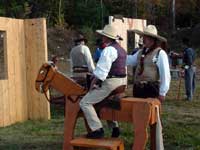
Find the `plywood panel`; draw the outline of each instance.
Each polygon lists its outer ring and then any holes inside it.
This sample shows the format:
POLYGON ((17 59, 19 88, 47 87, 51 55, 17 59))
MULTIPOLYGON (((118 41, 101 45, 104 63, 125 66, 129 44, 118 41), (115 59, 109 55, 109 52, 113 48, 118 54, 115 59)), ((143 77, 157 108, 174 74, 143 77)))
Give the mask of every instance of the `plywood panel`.
MULTIPOLYGON (((5 23, 6 35, 6 43, 7 57, 8 79, 5 80, 3 84, 4 88, 4 94, 2 97, 1 101, 3 101, 4 123, 3 127, 4 126, 9 125, 16 122, 23 121, 27 119, 27 103, 25 103, 26 99, 26 80, 24 81, 26 75, 26 71, 24 66, 25 62, 24 56, 25 52, 24 43, 24 31, 23 20, 12 19, 6 18, 0 18, 1 19, 1 23, 5 23)), ((1 24, 0 27, 4 28, 3 27, 3 24, 1 24)))
POLYGON ((0 127, 5 126, 12 124, 16 122, 20 122, 29 119, 50 119, 50 114, 49 105, 45 99, 45 97, 35 91, 35 84, 34 84, 37 72, 42 63, 47 62, 47 57, 46 24, 45 19, 35 19, 27 20, 13 19, 0 17, 0 30, 6 31, 6 38, 5 42, 7 70, 8 74, 7 78, 3 79, 0 79, 0 127))
MULTIPOLYGON (((1 115, 2 113, 1 120, 2 118, 0 126, 4 126, 10 124, 10 117, 9 112, 10 114, 9 101, 8 99, 9 93, 8 79, 7 78, 3 78, 0 80, 1 84, 1 89, 0 94, 1 92, 1 97, 0 99, 1 103, 2 107, 1 105, 2 112, 1 115)), ((0 30, 5 31, 4 44, 4 62, 6 67, 7 65, 5 72, 7 72, 7 67, 8 69, 7 63, 8 59, 7 61, 7 52, 8 54, 7 45, 7 32, 8 28, 7 30, 7 25, 9 22, 9 20, 7 19, 2 19, 2 21, 0 25, 0 30)))
MULTIPOLYGON (((2 78, 0 80, 0 126, 4 126, 5 118, 5 111, 6 107, 5 109, 4 99, 6 96, 7 95, 5 90, 7 85, 5 85, 6 83, 5 84, 6 79, 2 78)), ((5 55, 6 56, 7 56, 5 52, 6 52, 6 49, 5 44, 6 44, 4 39, 6 38, 4 37, 3 45, 0 46, 3 46, 4 56, 3 55, 4 59, 4 64, 6 61, 5 55)), ((6 28, 1 26, 1 23, 0 26, 0 30, 2 31, 6 31, 6 28)), ((3 67, 3 64, 0 65, 2 67, 3 67)), ((0 71, 3 71, 4 70, 1 70, 1 67, 0 70, 0 71)), ((4 35, 6 35, 5 33, 4 35)), ((5 63, 4 65, 6 65, 5 63)), ((5 69, 4 72, 5 71, 6 71, 5 69)))
POLYGON ((35 82, 36 76, 41 65, 42 64, 46 61, 47 61, 47 53, 46 28, 46 24, 45 19, 32 19, 28 20, 25 20, 25 42, 26 54, 27 74, 27 92, 29 96, 28 98, 28 102, 30 105, 28 106, 29 114, 30 119, 48 119, 50 118, 50 114, 49 105, 44 96, 36 91, 35 88, 35 82))
POLYGON ((13 29, 11 33, 13 36, 13 34, 18 38, 12 38, 13 43, 11 49, 13 50, 12 53, 13 53, 15 58, 13 68, 15 73, 14 82, 15 93, 16 97, 15 102, 16 100, 16 107, 15 105, 16 111, 16 120, 24 121, 27 117, 27 106, 26 97, 27 99, 26 90, 26 71, 24 65, 25 67, 25 55, 24 36, 24 27, 23 20, 16 20, 18 21, 13 21, 10 27, 12 29, 13 29), (17 31, 16 29, 17 26, 17 31))
MULTIPOLYGON (((17 38, 16 35, 11 35, 14 34, 15 34, 14 29, 13 30, 12 25, 14 20, 9 20, 9 23, 7 25, 7 43, 8 61, 8 83, 9 91, 8 89, 9 95, 6 101, 6 97, 5 100, 5 101, 10 102, 6 104, 10 107, 10 109, 9 114, 10 112, 11 122, 9 123, 13 123, 20 120, 17 119, 17 103, 16 90, 15 79, 17 76, 15 72, 15 62, 17 55, 15 58, 15 51, 18 51, 18 49, 13 47, 16 47, 16 43, 17 44, 15 40, 12 40, 17 38)), ((8 125, 10 124, 5 124, 8 125)))

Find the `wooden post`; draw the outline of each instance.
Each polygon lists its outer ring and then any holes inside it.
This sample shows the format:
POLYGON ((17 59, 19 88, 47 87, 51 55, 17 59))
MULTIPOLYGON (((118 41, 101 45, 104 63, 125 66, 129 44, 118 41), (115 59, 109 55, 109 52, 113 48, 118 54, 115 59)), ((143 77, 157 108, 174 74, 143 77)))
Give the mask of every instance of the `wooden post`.
POLYGON ((27 79, 27 92, 28 98, 27 96, 28 102, 28 108, 29 118, 32 119, 50 119, 50 111, 49 104, 45 98, 43 94, 38 93, 35 89, 35 80, 39 69, 42 63, 43 64, 46 60, 47 62, 47 45, 46 20, 43 18, 39 19, 28 19, 24 21, 25 35, 25 39, 26 57, 26 61, 27 75, 26 73, 27 79))
POLYGON ((133 149, 131 150, 144 150, 147 140, 148 137, 147 128, 149 124, 150 116, 151 113, 149 104, 147 103, 138 103, 134 105, 133 106, 133 120, 134 132, 134 136, 135 134, 133 149))
POLYGON ((66 97, 65 109, 65 113, 64 128, 65 126, 64 131, 64 139, 63 150, 73 150, 73 148, 71 144, 70 143, 71 139, 72 140, 74 133, 75 125, 77 120, 79 109, 80 111, 79 103, 72 103, 71 101, 67 100, 67 95, 66 97))

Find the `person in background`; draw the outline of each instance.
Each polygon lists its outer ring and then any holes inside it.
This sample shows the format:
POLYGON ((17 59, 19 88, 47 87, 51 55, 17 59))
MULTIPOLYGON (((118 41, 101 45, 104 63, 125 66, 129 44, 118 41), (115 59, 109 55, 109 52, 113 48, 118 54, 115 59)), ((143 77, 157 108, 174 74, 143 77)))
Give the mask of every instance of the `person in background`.
POLYGON ((135 81, 133 87, 133 95, 134 97, 143 98, 157 98, 162 102, 163 102, 167 93, 169 89, 171 79, 169 66, 168 57, 164 49, 162 49, 160 45, 161 42, 165 42, 165 44, 167 40, 163 37, 157 34, 157 30, 155 26, 153 25, 148 25, 143 31, 137 30, 133 31, 143 37, 143 43, 145 48, 136 52, 134 55, 129 55, 127 58, 127 65, 129 65, 136 66, 135 79, 134 78, 135 81))
MULTIPOLYGON (((106 25, 103 30, 97 30, 97 33, 101 35, 102 36, 102 40, 106 45, 102 52, 98 62, 97 63, 95 70, 93 72, 93 79, 91 82, 90 89, 88 93, 84 96, 80 102, 80 107, 82 110, 89 126, 91 130, 92 131, 87 134, 87 138, 100 138, 104 136, 104 132, 102 124, 94 108, 94 105, 102 101, 114 90, 118 87, 126 84, 126 51, 120 46, 116 40, 118 40, 117 31, 112 25, 106 25)), ((118 128, 118 123, 115 121, 109 121, 110 123, 109 124, 112 129, 112 137, 118 137, 120 133, 119 126, 118 128)))
POLYGON ((95 68, 91 54, 90 50, 86 44, 87 40, 84 36, 80 34, 75 40, 75 45, 72 49, 70 53, 71 63, 72 71, 73 73, 86 72, 93 72, 94 68, 95 68))
POLYGON ((138 43, 138 47, 135 48, 131 53, 131 55, 134 55, 138 50, 143 49, 143 39, 144 38, 140 37, 138 43))
POLYGON ((77 38, 74 40, 75 44, 76 45, 72 48, 70 53, 71 65, 72 78, 78 83, 85 87, 89 88, 89 84, 90 80, 89 79, 91 74, 95 68, 93 60, 91 54, 90 50, 86 44, 87 40, 83 35, 79 34, 77 38))
POLYGON ((102 42, 102 39, 97 39, 96 41, 96 45, 97 47, 94 54, 93 59, 94 57, 94 62, 97 63, 100 57, 102 52, 106 45, 102 42))
POLYGON ((195 88, 195 71, 196 69, 194 65, 195 57, 195 53, 194 49, 190 47, 190 42, 188 38, 183 38, 182 41, 184 45, 185 49, 184 47, 183 56, 183 61, 184 67, 183 65, 184 71, 185 84, 185 88, 187 99, 188 101, 192 101, 193 96, 195 88))

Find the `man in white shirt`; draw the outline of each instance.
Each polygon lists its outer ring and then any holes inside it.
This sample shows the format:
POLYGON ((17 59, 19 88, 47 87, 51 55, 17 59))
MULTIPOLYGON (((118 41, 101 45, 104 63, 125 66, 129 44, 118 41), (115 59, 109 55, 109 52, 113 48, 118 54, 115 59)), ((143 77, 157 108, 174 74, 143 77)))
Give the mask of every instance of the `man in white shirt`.
POLYGON ((85 44, 87 40, 86 39, 83 35, 79 35, 77 39, 75 41, 75 47, 73 47, 70 53, 71 65, 73 76, 79 76, 86 77, 86 73, 89 72, 93 72, 94 68, 95 68, 91 54, 90 50, 85 44))
POLYGON ((87 40, 84 36, 80 34, 76 40, 74 41, 75 43, 75 47, 73 47, 70 53, 71 64, 71 68, 72 78, 78 83, 83 86, 87 87, 90 85, 88 85, 90 81, 89 82, 90 73, 92 73, 95 67, 94 64, 91 54, 90 49, 84 44, 88 41, 87 40))
MULTIPOLYGON (((118 87, 122 85, 126 85, 126 68, 125 70, 126 62, 126 52, 116 41, 118 38, 116 29, 112 26, 110 25, 106 25, 103 30, 97 30, 97 34, 98 32, 102 37, 103 43, 107 44, 106 45, 106 46, 103 50, 100 57, 95 69, 93 72, 94 79, 91 82, 90 90, 89 91, 83 98, 80 102, 80 106, 86 118, 88 124, 91 130, 87 135, 88 138, 100 138, 104 136, 104 133, 102 124, 99 118, 98 117, 93 105, 100 102, 105 98, 114 90, 118 87), (99 82, 101 82, 101 86, 96 85, 99 82)), ((112 129, 113 127, 112 137, 118 137, 119 135, 119 130, 117 122, 112 122, 113 126, 112 129)))
POLYGON ((171 79, 169 65, 168 61, 168 57, 166 53, 161 47, 162 43, 166 43, 167 40, 163 37, 158 35, 156 27, 153 25, 149 25, 142 31, 138 30, 134 30, 134 32, 142 36, 143 36, 143 43, 145 48, 142 50, 140 50, 133 55, 129 55, 127 58, 127 65, 137 66, 136 67, 135 77, 134 81, 133 90, 133 97, 146 98, 150 97, 154 98, 158 98, 162 103, 169 89, 171 79))

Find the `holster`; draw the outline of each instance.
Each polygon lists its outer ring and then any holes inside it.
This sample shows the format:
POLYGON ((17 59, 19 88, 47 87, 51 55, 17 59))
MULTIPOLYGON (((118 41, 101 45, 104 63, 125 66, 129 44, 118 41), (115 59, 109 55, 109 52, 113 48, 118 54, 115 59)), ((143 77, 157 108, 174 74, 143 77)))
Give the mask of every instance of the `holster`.
POLYGON ((159 92, 160 82, 158 81, 149 81, 147 82, 136 82, 133 87, 133 95, 134 97, 143 98, 155 98, 159 96, 159 92))

